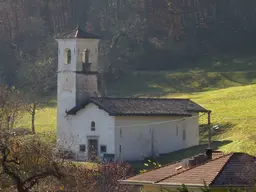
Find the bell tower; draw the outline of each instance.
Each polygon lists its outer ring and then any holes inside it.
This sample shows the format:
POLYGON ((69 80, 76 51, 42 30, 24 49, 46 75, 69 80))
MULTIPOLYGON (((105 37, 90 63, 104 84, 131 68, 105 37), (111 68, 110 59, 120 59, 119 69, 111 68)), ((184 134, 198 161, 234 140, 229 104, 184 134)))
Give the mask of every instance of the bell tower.
POLYGON ((89 97, 94 97, 99 94, 98 89, 98 83, 99 67, 98 62, 99 46, 100 38, 97 36, 90 33, 84 31, 78 27, 74 30, 56 37, 56 41, 58 42, 58 72, 57 79, 58 83, 57 90, 57 132, 61 131, 62 127, 66 127, 66 112, 74 107, 79 105, 83 102, 89 97))
POLYGON ((68 110, 84 101, 88 97, 96 96, 98 93, 98 84, 99 64, 98 66, 99 42, 100 40, 98 36, 88 33, 77 27, 76 29, 68 33, 56 37, 58 44, 58 104, 60 101, 61 105, 67 105, 64 111, 68 110))

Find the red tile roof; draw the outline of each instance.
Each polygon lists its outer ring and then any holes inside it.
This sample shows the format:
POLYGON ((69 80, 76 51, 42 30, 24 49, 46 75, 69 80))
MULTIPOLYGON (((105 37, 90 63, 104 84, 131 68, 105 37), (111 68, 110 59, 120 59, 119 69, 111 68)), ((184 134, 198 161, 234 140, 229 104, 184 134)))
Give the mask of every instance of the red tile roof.
POLYGON ((256 157, 243 153, 234 153, 226 154, 220 152, 216 153, 213 153, 213 157, 212 160, 206 162, 196 166, 189 168, 183 168, 178 169, 176 168, 182 166, 181 162, 165 166, 159 169, 153 170, 136 176, 123 181, 121 183, 129 184, 133 184, 137 183, 140 184, 144 184, 165 185, 176 186, 184 184, 188 186, 203 186, 205 181, 208 186, 248 186, 253 184, 253 179, 256 178, 256 157))

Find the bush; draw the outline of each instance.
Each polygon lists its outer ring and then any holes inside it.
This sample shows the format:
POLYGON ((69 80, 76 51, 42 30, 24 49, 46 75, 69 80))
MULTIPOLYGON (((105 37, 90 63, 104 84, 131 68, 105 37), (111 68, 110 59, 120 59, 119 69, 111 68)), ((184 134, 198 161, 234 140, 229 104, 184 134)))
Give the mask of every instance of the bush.
POLYGON ((73 159, 75 157, 75 153, 70 150, 58 150, 56 155, 58 158, 67 159, 73 159))
POLYGON ((33 134, 32 131, 26 128, 18 128, 14 129, 14 131, 15 135, 20 136, 28 135, 32 135, 33 134))
POLYGON ((134 175, 135 173, 130 165, 123 163, 118 163, 112 162, 114 163, 108 163, 99 165, 95 165, 95 168, 89 169, 84 165, 74 165, 68 168, 67 169, 67 177, 63 181, 64 186, 65 190, 72 192, 75 191, 98 192, 120 192, 118 191, 126 192, 131 192, 134 186, 121 185, 118 181, 122 179, 125 179, 134 175))

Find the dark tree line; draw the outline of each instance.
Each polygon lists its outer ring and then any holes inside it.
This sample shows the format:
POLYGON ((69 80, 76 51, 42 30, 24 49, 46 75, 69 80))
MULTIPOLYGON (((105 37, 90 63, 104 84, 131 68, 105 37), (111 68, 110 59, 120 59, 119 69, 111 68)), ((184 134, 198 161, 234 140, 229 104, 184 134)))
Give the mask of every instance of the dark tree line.
MULTIPOLYGON (((101 44, 101 64, 115 71, 122 71, 138 69, 175 69, 183 65, 190 64, 205 55, 211 55, 226 52, 233 52, 250 51, 254 49, 256 27, 255 23, 256 17, 255 13, 256 1, 250 0, 245 2, 237 0, 122 0, 0 0, 0 41, 1 45, 0 52, 1 61, 0 65, 1 81, 10 84, 17 84, 23 80, 19 75, 19 70, 30 67, 25 66, 42 60, 42 52, 47 59, 52 59, 51 67, 56 69, 56 44, 53 37, 58 34, 75 28, 78 23, 81 27, 101 36, 103 40, 101 44)), ((55 75, 49 73, 49 77, 55 75)))

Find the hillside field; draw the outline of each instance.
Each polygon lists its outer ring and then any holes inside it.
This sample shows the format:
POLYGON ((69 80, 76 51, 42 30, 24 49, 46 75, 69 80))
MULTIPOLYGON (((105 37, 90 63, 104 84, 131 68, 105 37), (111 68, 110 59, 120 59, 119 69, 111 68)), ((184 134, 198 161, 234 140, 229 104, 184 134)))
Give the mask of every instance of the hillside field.
MULTIPOLYGON (((237 72, 229 73, 225 75, 215 72, 192 72, 186 76, 182 73, 168 73, 166 71, 163 77, 161 73, 155 74, 142 74, 136 78, 144 79, 144 82, 138 82, 136 87, 126 87, 126 90, 131 89, 130 95, 135 95, 136 90, 139 86, 142 92, 138 92, 137 96, 140 95, 148 96, 150 91, 158 94, 153 96, 170 97, 182 97, 189 98, 206 108, 212 110, 212 125, 219 125, 221 128, 213 133, 213 140, 217 141, 222 144, 215 146, 220 150, 227 152, 232 151, 245 152, 256 155, 256 123, 256 83, 256 73, 237 72), (139 83, 145 83, 147 79, 150 79, 149 83, 144 87, 139 83), (148 85, 155 85, 153 88, 148 85), (177 81, 172 82, 173 78, 177 81), (180 91, 176 91, 179 87, 180 91), (145 94, 142 94, 143 90, 145 94), (184 90, 182 94, 182 89, 184 90)), ((54 140, 56 128, 56 107, 46 107, 37 112, 36 121, 36 128, 38 133, 49 135, 50 133, 52 139, 54 140)), ((19 123, 19 127, 30 127, 30 117, 26 115, 19 123)), ((207 131, 202 126, 201 131, 201 138, 203 144, 207 136, 207 131)), ((177 154, 172 154, 163 161, 170 162, 177 154)), ((201 117, 200 122, 201 124, 205 124, 207 120, 207 115, 201 117)), ((118 83, 129 86, 129 83, 125 84, 125 81, 129 82, 126 76, 124 81, 118 83)), ((120 92, 122 88, 117 85, 116 89, 112 89, 113 94, 118 88, 120 92)), ((193 149, 192 151, 197 152, 206 148, 193 149)), ((134 83, 137 79, 131 76, 134 83)))

